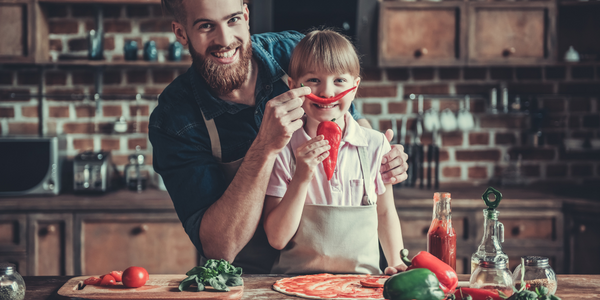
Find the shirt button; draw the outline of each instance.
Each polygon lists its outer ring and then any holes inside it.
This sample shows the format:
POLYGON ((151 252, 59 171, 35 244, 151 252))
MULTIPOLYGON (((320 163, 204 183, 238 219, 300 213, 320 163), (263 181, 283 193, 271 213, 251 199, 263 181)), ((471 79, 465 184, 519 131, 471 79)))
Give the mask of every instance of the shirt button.
POLYGON ((270 85, 266 85, 265 88, 267 90, 269 90, 270 89, 270 85))
POLYGON ((255 111, 255 115, 258 115, 259 112, 257 111, 255 111))

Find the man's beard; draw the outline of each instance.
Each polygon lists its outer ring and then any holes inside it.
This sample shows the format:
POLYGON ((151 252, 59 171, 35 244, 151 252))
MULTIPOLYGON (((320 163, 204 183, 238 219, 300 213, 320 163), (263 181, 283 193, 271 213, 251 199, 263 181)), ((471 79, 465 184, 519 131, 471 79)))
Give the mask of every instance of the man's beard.
POLYGON ((247 78, 249 70, 249 66, 252 55, 252 44, 250 39, 245 47, 239 40, 226 47, 216 45, 209 47, 204 56, 195 51, 190 42, 189 46, 189 50, 192 57, 195 68, 203 77, 213 91, 219 95, 225 95, 235 90, 240 88, 247 78), (232 64, 222 65, 207 57, 212 55, 210 52, 234 49, 241 46, 238 50, 239 54, 238 62, 232 64))

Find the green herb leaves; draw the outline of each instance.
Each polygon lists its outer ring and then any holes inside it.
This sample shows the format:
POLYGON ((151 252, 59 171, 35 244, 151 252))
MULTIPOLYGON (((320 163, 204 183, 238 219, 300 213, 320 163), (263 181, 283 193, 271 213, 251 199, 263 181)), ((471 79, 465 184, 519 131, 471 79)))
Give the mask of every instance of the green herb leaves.
POLYGON ((186 273, 187 277, 180 283, 179 288, 180 292, 187 289, 192 285, 197 284, 197 291, 203 291, 206 285, 212 286, 215 290, 227 292, 231 290, 227 286, 239 286, 243 284, 243 281, 241 277, 242 273, 242 268, 233 266, 227 261, 223 259, 218 260, 214 259, 210 259, 202 266, 196 266, 186 273))

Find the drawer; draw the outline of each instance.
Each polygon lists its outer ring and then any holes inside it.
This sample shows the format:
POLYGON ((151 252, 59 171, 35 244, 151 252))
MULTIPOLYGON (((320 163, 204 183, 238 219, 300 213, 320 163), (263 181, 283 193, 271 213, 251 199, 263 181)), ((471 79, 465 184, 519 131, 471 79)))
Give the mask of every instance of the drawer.
POLYGON ((82 274, 100 274, 115 270, 123 270, 128 267, 134 265, 146 268, 149 273, 162 274, 183 274, 198 264, 198 257, 197 252, 175 214, 119 214, 109 215, 95 214, 93 215, 83 215, 76 217, 76 229, 79 233, 75 235, 80 237, 79 249, 76 249, 76 273, 79 266, 82 274))
POLYGON ((26 252, 26 228, 27 216, 23 214, 0 214, 0 252, 26 252))

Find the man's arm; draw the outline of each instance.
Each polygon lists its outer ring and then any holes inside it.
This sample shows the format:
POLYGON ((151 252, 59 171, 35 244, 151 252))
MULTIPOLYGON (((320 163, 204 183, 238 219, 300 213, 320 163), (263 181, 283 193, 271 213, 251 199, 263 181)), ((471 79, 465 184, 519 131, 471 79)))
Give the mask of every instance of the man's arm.
POLYGON ((309 87, 305 87, 289 91, 267 102, 261 126, 256 138, 247 153, 238 171, 233 180, 222 196, 208 208, 202 219, 199 233, 199 237, 203 247, 204 255, 208 258, 221 258, 232 261, 253 236, 260 220, 264 202, 266 189, 276 156, 288 142, 294 132, 303 126, 301 119, 304 114, 301 97, 311 92, 309 87))

